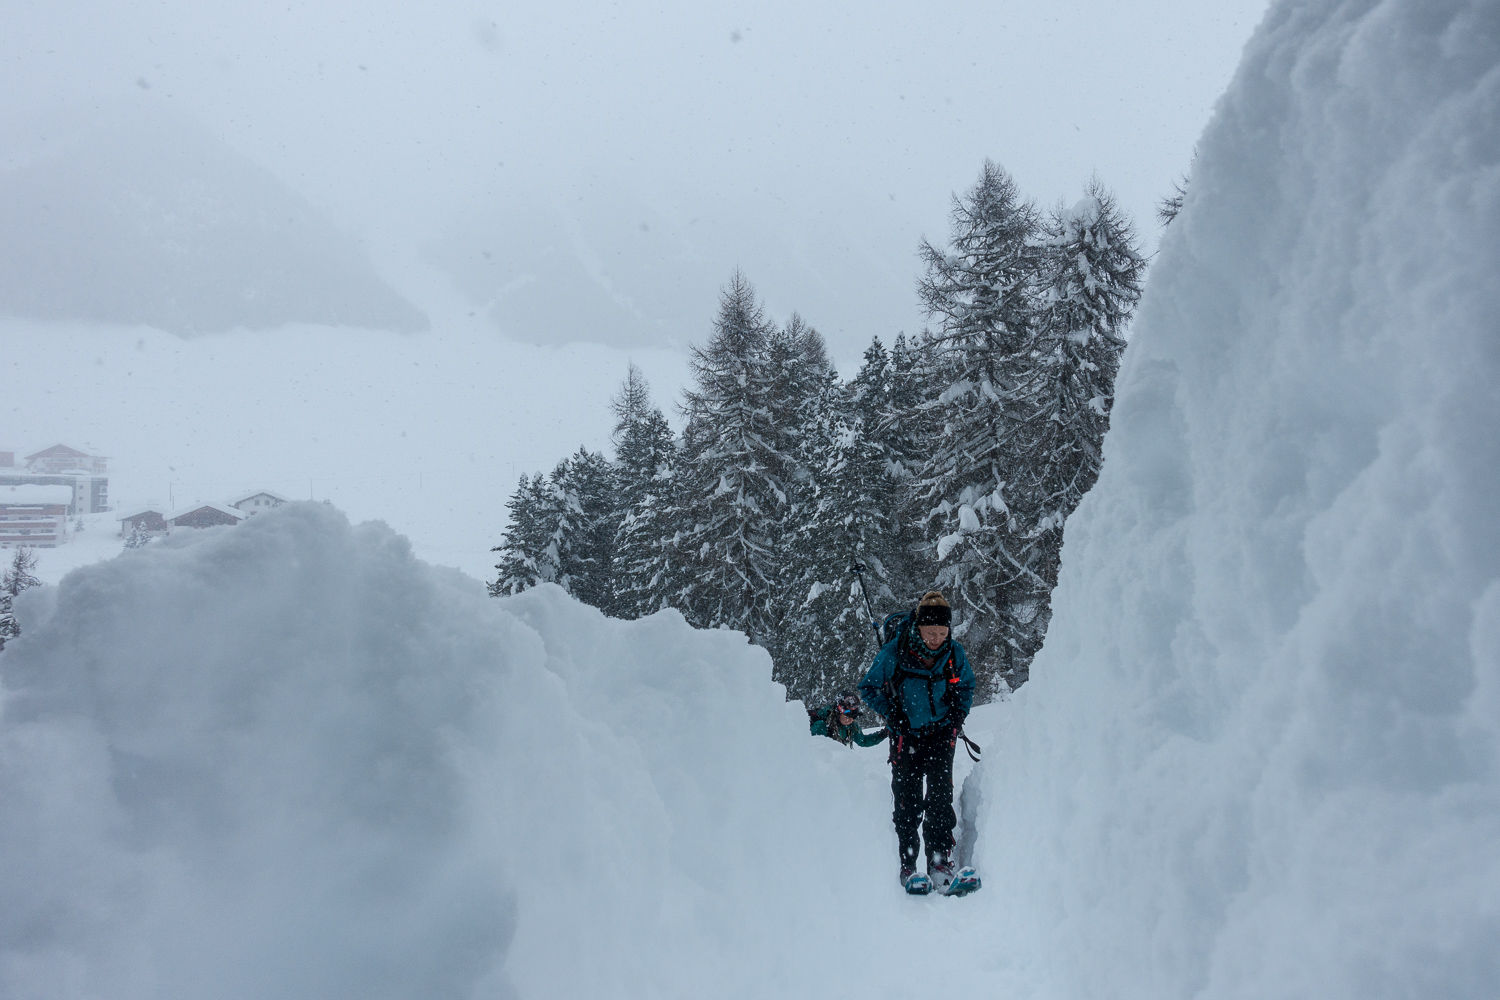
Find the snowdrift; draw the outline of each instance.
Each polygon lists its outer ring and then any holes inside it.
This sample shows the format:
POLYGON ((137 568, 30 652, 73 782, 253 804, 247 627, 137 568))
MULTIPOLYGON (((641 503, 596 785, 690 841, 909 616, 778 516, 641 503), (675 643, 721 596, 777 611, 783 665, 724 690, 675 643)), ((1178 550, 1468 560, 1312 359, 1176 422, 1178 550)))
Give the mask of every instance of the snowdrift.
POLYGON ((1495 337, 1500 291, 1500 10, 1495 4, 1391 0, 1381 3, 1282 3, 1267 17, 1201 143, 1185 210, 1169 230, 1125 357, 1102 478, 1069 524, 1051 631, 989 768, 979 849, 989 885, 1013 894, 1038 995, 1065 997, 1480 997, 1500 992, 1500 759, 1500 530, 1494 498, 1500 494, 1500 358, 1495 337))
MULTIPOLYGON (((354 527, 330 506, 299 502, 234 527, 185 534, 71 573, 58 588, 29 591, 19 610, 25 632, 0 655, 0 997, 30 998, 703 996, 799 995, 834 956, 870 950, 864 915, 899 898, 882 750, 858 752, 807 735, 805 714, 769 679, 770 659, 737 633, 693 631, 672 611, 632 623, 609 620, 550 586, 502 602, 488 598, 478 581, 415 561, 405 540, 375 522, 354 527)), ((874 958, 843 996, 875 974, 895 983, 901 957, 874 958)), ((924 917, 928 936, 948 926, 924 917)))

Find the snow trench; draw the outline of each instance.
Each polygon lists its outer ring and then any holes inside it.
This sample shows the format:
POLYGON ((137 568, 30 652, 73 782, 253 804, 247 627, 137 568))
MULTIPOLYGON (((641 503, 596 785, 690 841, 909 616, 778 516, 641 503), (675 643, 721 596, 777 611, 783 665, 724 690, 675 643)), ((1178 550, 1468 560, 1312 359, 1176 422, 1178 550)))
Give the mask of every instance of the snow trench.
POLYGON ((1125 356, 1101 478, 1069 524, 1050 635, 1025 688, 970 718, 986 761, 961 781, 961 849, 983 872, 985 889, 967 900, 909 899, 897 887, 885 755, 807 737, 806 717, 769 678, 769 659, 736 633, 693 631, 672 611, 631 623, 609 620, 550 586, 497 602, 474 580, 420 563, 397 534, 303 503, 81 569, 19 602, 23 633, 0 658, 0 998, 997 996, 1031 998, 1475 998, 1500 988, 1500 521, 1500 350, 1500 6, 1486 0, 1311 0, 1274 6, 1203 137, 1183 210, 1166 234, 1125 356))

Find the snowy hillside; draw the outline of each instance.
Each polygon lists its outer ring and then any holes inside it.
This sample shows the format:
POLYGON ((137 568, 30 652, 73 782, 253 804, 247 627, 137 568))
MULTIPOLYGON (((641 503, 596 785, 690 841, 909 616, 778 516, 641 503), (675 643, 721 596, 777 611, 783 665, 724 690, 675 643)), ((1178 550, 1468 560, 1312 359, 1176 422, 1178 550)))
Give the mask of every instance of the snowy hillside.
POLYGON ((341 233, 308 202, 260 166, 238 154, 188 115, 159 104, 121 103, 67 116, 54 115, 3 130, 5 154, 0 161, 0 316, 149 325, 182 335, 315 323, 409 332, 427 328, 427 318, 382 281, 353 239, 341 233))

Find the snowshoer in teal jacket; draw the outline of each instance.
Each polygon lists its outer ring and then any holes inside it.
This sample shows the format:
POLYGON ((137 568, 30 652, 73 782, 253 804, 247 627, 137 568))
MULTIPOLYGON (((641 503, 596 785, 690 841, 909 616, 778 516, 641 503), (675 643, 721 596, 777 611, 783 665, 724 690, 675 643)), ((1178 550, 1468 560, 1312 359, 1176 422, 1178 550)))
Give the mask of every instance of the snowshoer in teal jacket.
POLYGON ((865 733, 857 723, 856 718, 860 712, 858 695, 851 691, 842 692, 834 704, 809 711, 811 734, 827 736, 847 745, 857 745, 863 747, 874 746, 885 740, 888 732, 884 729, 865 733))
POLYGON ((899 844, 901 882, 909 893, 922 894, 932 890, 961 895, 979 887, 974 871, 954 868, 953 758, 959 734, 972 705, 975 677, 961 645, 950 636, 951 610, 942 593, 932 591, 924 595, 904 629, 882 648, 858 688, 868 705, 887 719, 891 737, 893 816, 899 844), (924 841, 927 855, 927 875, 917 871, 916 864, 924 841))
POLYGON ((963 647, 947 635, 948 627, 942 626, 943 637, 935 648, 927 646, 915 619, 909 628, 882 648, 859 686, 859 691, 870 708, 888 720, 893 731, 905 735, 921 733, 934 728, 960 728, 972 705, 975 678, 963 647), (900 683, 895 684, 899 665, 900 683), (891 694, 899 704, 893 703, 891 694))

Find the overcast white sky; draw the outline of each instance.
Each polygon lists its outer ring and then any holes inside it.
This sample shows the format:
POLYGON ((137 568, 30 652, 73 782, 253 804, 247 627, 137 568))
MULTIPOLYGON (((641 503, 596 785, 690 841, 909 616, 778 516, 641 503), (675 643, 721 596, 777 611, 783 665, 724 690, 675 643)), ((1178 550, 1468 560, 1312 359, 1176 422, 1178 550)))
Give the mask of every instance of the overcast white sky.
POLYGON ((377 266, 397 288, 437 318, 445 294, 489 317, 506 335, 521 341, 680 345, 706 335, 718 289, 734 266, 742 267, 778 319, 797 309, 848 359, 873 336, 918 328, 916 242, 945 235, 948 195, 972 182, 985 156, 1002 163, 1041 204, 1075 198, 1093 171, 1115 189, 1154 247, 1153 204, 1189 166, 1193 146, 1266 4, 1263 0, 1179 0, 814 4, 784 0, 755 4, 684 0, 653 4, 437 2, 80 3, 51 0, 0 7, 0 85, 11 122, 68 107, 106 116, 123 104, 160 102, 183 110, 296 189, 365 242, 377 266))

